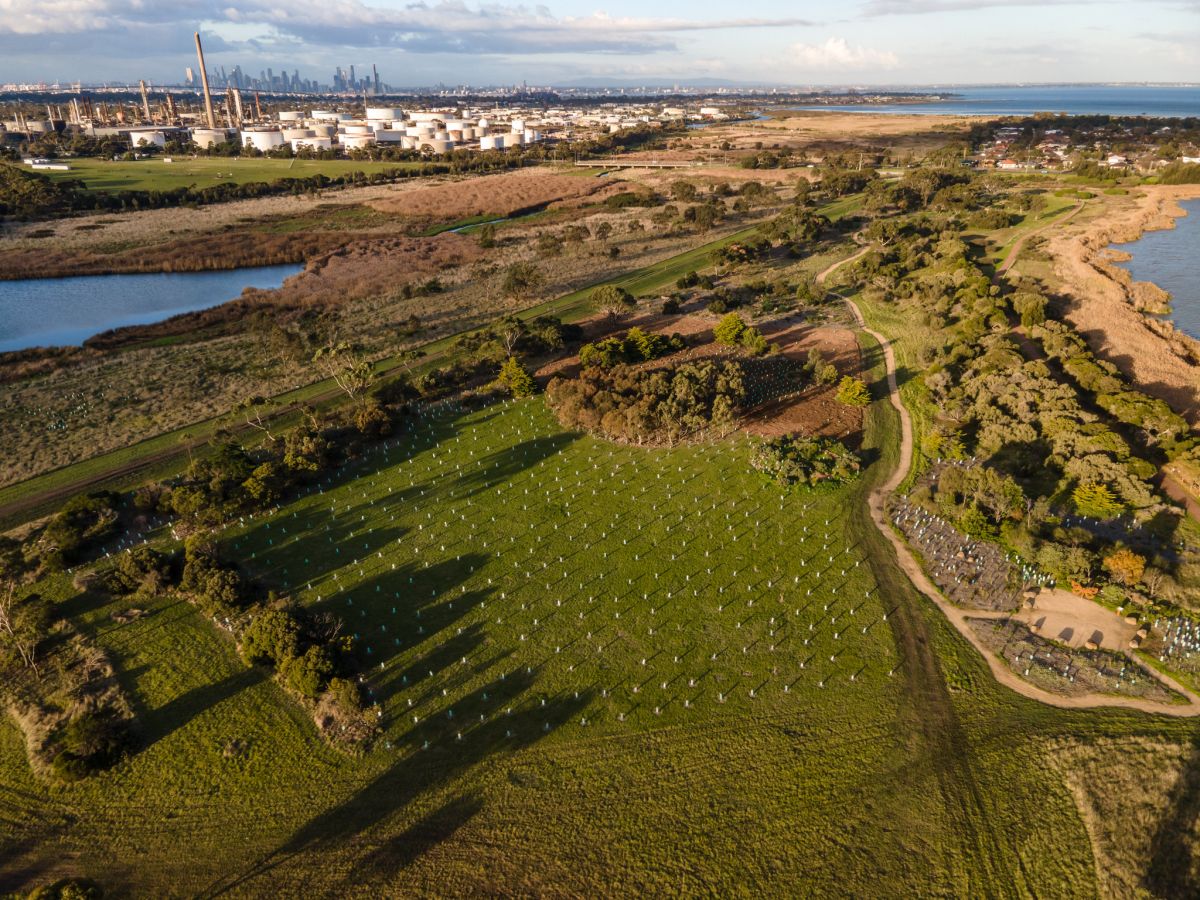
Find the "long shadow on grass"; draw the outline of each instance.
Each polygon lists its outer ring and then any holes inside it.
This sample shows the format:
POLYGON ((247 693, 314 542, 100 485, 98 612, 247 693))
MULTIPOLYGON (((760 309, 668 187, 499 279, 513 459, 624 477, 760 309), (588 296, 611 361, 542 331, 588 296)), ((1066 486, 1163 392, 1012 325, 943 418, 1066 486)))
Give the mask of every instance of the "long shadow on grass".
POLYGON ((256 667, 239 670, 219 681, 198 686, 179 695, 156 709, 143 713, 140 719, 143 739, 142 751, 175 731, 185 726, 196 717, 246 689, 262 682, 265 678, 264 672, 256 667))
POLYGON ((1192 838, 1197 821, 1200 817, 1200 737, 1193 742, 1192 752, 1183 768, 1173 789, 1165 812, 1152 839, 1150 857, 1143 884, 1155 897, 1195 897, 1200 895, 1200 881, 1195 874, 1196 853, 1192 838))
POLYGON ((574 433, 557 433, 549 436, 534 438, 497 451, 480 459, 477 468, 461 477, 455 485, 456 496, 470 497, 490 490, 510 480, 522 472, 560 453, 579 439, 581 435, 574 433))
MULTIPOLYGON (((399 737, 394 748, 401 758, 343 802, 307 821, 287 842, 243 871, 209 886, 200 896, 249 891, 251 884, 297 856, 347 846, 400 813, 427 792, 437 792, 493 756, 525 750, 580 713, 592 700, 591 692, 548 699, 545 705, 531 705, 466 728, 447 720, 435 727, 414 728, 399 737)), ((482 804, 462 797, 447 806, 437 835, 424 830, 425 839, 415 843, 412 838, 429 820, 428 816, 395 837, 363 841, 369 848, 361 853, 359 863, 347 867, 355 888, 362 889, 361 876, 365 871, 377 877, 394 874, 452 835, 482 804)), ((516 671, 510 678, 468 695, 456 705, 471 709, 483 703, 483 694, 492 691, 488 701, 494 709, 515 701, 535 684, 539 672, 516 671)))

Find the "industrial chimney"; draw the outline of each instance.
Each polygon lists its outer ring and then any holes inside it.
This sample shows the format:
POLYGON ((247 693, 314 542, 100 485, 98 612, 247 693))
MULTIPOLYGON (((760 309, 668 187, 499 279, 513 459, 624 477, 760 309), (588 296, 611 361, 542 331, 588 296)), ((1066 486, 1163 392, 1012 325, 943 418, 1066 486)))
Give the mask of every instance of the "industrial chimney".
POLYGON ((144 120, 148 123, 152 122, 151 112, 150 108, 146 83, 144 80, 140 80, 140 87, 143 109, 144 120))
POLYGON ((214 113, 201 42, 200 32, 194 34, 204 96, 208 128, 217 129, 216 119, 214 113))

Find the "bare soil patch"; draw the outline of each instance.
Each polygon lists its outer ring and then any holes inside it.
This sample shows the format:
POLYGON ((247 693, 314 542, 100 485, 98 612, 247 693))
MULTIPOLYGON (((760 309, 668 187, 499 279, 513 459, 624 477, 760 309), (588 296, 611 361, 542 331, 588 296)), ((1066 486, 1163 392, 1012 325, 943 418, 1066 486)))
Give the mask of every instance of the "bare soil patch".
POLYGON ((1038 633, 1045 637, 1074 648, 1083 647, 1088 641, 1108 650, 1125 650, 1135 635, 1138 626, 1128 623, 1114 612, 1094 602, 1067 591, 1056 589, 1042 588, 1036 596, 1032 607, 1025 607, 1013 617, 1029 626, 1036 626, 1038 633))

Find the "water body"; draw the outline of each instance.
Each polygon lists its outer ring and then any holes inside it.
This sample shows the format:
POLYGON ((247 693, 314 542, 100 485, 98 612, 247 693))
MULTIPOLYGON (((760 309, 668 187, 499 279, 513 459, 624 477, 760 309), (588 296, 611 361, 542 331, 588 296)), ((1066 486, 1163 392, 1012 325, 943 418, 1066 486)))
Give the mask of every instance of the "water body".
POLYGON ((279 287, 284 279, 301 271, 302 265, 292 264, 209 272, 86 276, 62 278, 0 281, 0 352, 43 346, 79 345, 89 337, 114 328, 155 323, 179 314, 209 308, 237 298, 245 287, 265 289, 279 287))
POLYGON ((1114 246, 1130 254, 1132 260, 1118 265, 1128 270, 1136 281, 1150 281, 1172 294, 1170 318, 1180 330, 1200 340, 1200 254, 1196 253, 1200 245, 1200 200, 1181 201, 1180 205, 1189 215, 1175 220, 1175 229, 1146 232, 1138 241, 1114 246))
POLYGON ((940 91, 957 94, 955 99, 922 103, 899 103, 895 104, 797 107, 805 109, 827 109, 856 112, 871 112, 1021 116, 1042 112, 1065 113, 1073 115, 1141 115, 1157 117, 1200 117, 1200 86, 1178 87, 1086 85, 1071 86, 931 87, 918 90, 940 91))

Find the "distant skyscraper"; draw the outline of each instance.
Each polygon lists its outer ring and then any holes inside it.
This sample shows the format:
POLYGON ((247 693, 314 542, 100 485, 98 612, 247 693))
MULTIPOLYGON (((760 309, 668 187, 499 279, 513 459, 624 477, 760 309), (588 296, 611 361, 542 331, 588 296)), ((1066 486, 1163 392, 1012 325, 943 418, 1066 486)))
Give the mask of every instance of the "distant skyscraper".
POLYGON ((187 86, 194 86, 195 80, 195 76, 192 68, 190 66, 185 68, 186 81, 187 86))

